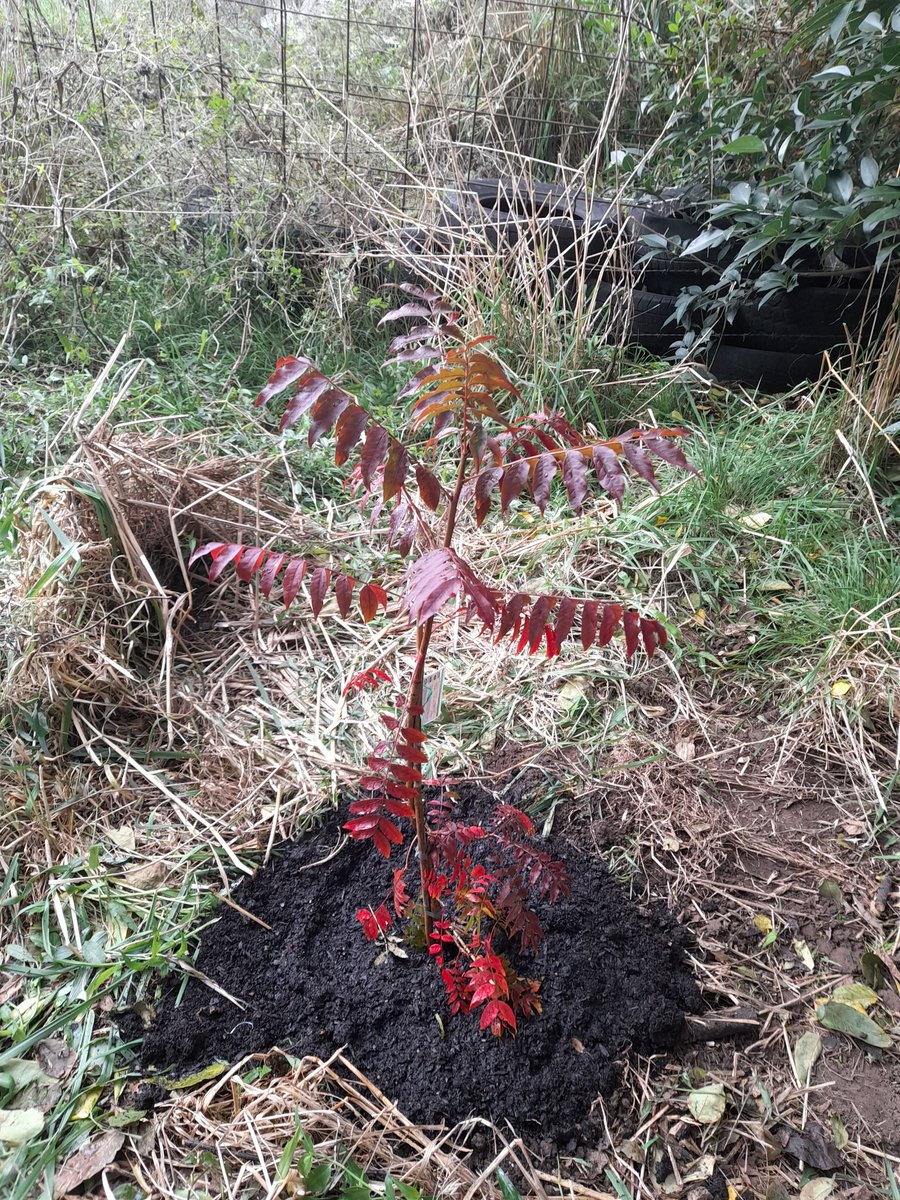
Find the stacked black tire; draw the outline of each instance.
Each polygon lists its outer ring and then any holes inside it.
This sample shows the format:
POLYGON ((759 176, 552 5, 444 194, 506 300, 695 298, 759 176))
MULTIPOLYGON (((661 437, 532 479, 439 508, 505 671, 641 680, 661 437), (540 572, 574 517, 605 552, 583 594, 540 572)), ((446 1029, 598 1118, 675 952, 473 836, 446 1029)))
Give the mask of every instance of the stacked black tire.
MULTIPOLYGON (((663 357, 673 356, 686 331, 676 315, 677 298, 688 288, 704 289, 715 283, 741 247, 738 241, 685 257, 681 250, 702 232, 703 199, 678 190, 640 205, 622 207, 558 185, 486 178, 443 193, 436 232, 404 231, 406 253, 412 268, 418 255, 439 256, 464 238, 501 253, 513 253, 524 239, 542 238, 541 260, 563 288, 586 287, 603 328, 612 335, 663 357)), ((719 380, 772 391, 782 390, 819 377, 824 352, 847 344, 848 339, 867 341, 878 332, 891 307, 885 272, 877 277, 866 265, 866 247, 857 247, 839 259, 832 255, 822 262, 810 252, 798 269, 796 287, 776 293, 762 304, 755 298, 731 306, 716 317, 691 359, 719 380)), ((696 334, 703 318, 698 310, 696 334)))

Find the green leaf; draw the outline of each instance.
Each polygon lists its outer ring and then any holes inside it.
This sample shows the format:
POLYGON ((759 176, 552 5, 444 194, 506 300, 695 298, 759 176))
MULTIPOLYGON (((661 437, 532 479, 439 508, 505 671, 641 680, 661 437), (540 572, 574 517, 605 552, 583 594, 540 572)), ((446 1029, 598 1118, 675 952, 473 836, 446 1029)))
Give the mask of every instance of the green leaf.
POLYGON ((22 1145, 39 1135, 44 1127, 44 1115, 36 1107, 27 1109, 15 1109, 0 1111, 0 1143, 5 1143, 9 1145, 22 1145))
POLYGON ((832 197, 845 203, 849 202, 853 193, 853 181, 848 171, 829 171, 827 178, 827 188, 832 197))
POLYGON ((310 1170, 304 1179, 304 1191, 306 1195, 316 1195, 326 1191, 331 1178, 332 1168, 329 1163, 322 1163, 310 1170))
POLYGON ((880 171, 879 163, 872 156, 866 155, 860 161, 860 176, 863 183, 866 187, 874 187, 877 183, 880 171))
POLYGON ((716 1124, 724 1114, 726 1106, 726 1099, 723 1084, 717 1083, 702 1088, 694 1089, 688 1096, 688 1108, 696 1120, 702 1124, 716 1124))
POLYGON ((820 884, 818 889, 820 896, 837 904, 842 904, 844 899, 842 891, 840 887, 834 880, 825 878, 820 884))
POLYGON ((218 1077, 228 1069, 230 1063, 223 1061, 217 1061, 202 1069, 189 1075, 179 1078, 165 1077, 152 1079, 148 1082, 159 1085, 168 1090, 178 1090, 190 1088, 202 1083, 218 1077))
POLYGON ((867 951, 861 956, 860 963, 861 972, 866 983, 874 989, 881 987, 884 980, 884 969, 881 961, 874 952, 867 951))
POLYGON ((745 135, 737 138, 723 148, 723 152, 732 155, 757 154, 766 152, 766 146, 762 139, 754 135, 745 135))
POLYGON ((832 994, 831 999, 840 1003, 855 1006, 860 1006, 866 1009, 877 1003, 878 999, 877 993, 866 984, 856 983, 839 986, 832 994))
POLYGON ((836 1114, 831 1114, 830 1119, 831 1129, 835 1147, 838 1151, 842 1150, 849 1144, 849 1136, 846 1128, 841 1118, 836 1114))
POLYGON ((710 229, 704 231, 686 245, 681 252, 681 257, 699 253, 706 249, 717 246, 727 239, 727 231, 720 229, 710 229))
POLYGON ((502 1168, 498 1168, 496 1173, 498 1186, 503 1200, 521 1200, 520 1193, 514 1185, 509 1177, 502 1168))
POLYGON ((812 1069, 821 1052, 822 1042, 818 1034, 813 1031, 808 1031, 801 1036, 795 1045, 793 1053, 795 1072, 798 1083, 801 1087, 806 1087, 810 1080, 812 1069))
POLYGON ((830 1000, 817 1005, 816 1016, 824 1027, 850 1036, 867 1044, 880 1048, 889 1048, 892 1043, 890 1036, 872 1019, 846 1004, 830 1000))

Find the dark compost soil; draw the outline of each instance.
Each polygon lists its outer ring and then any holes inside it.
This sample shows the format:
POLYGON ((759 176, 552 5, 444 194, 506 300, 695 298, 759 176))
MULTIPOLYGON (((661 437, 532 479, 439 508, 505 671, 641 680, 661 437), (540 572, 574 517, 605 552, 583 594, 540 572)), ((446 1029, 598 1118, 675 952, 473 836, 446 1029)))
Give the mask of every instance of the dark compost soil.
MULTIPOLYGON (((479 1031, 477 1018, 450 1019, 439 974, 425 954, 412 950, 407 961, 388 954, 382 965, 373 965, 380 948, 366 941, 354 915, 360 907, 378 903, 389 894, 392 866, 366 845, 351 843, 324 863, 299 870, 327 856, 340 838, 336 821, 320 833, 283 847, 273 862, 239 888, 239 904, 273 927, 270 933, 228 906, 204 933, 197 965, 202 972, 249 1006, 243 1012, 196 980, 189 981, 180 1007, 172 1007, 179 980, 165 982, 156 1021, 144 1039, 143 1064, 182 1073, 220 1058, 231 1060, 277 1046, 296 1055, 327 1056, 339 1047, 410 1118, 420 1123, 453 1122, 473 1114, 511 1121, 516 1127, 559 1139, 575 1136, 597 1096, 611 1092, 617 1080, 617 1060, 629 1046, 643 1053, 671 1048, 682 1032, 683 1012, 699 1010, 699 998, 686 957, 687 934, 663 908, 638 909, 598 860, 553 843, 546 848, 567 862, 573 883, 569 899, 536 909, 547 934, 529 973, 542 980, 543 1014, 520 1023, 518 1035, 499 1040, 479 1031)), ((485 802, 473 788, 463 786, 461 803, 476 810, 485 802)))

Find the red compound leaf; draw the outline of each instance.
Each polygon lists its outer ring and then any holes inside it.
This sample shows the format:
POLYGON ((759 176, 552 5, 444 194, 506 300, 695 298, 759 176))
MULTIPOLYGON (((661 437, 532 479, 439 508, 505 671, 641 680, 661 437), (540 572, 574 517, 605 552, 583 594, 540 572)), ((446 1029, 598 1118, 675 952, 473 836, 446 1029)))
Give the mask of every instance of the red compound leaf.
POLYGON ((391 926, 392 919, 385 905, 381 904, 376 910, 364 908, 357 911, 357 920, 361 923, 365 935, 368 940, 374 940, 391 926))

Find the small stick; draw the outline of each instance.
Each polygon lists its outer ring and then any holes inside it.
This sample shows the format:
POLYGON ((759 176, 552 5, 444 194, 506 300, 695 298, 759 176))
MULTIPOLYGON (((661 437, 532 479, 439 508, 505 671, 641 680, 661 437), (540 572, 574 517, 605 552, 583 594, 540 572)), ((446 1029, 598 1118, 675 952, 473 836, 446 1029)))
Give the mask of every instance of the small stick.
POLYGON ((756 1036, 761 1028, 758 1016, 746 1008, 736 1008, 732 1010, 700 1016, 685 1014, 686 1038, 689 1042, 724 1041, 743 1037, 756 1036))
POLYGON ((894 884, 893 877, 889 871, 881 881, 875 894, 870 904, 870 908, 873 913, 879 917, 883 917, 886 910, 888 900, 894 884))

